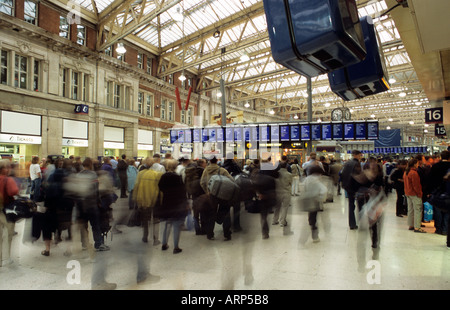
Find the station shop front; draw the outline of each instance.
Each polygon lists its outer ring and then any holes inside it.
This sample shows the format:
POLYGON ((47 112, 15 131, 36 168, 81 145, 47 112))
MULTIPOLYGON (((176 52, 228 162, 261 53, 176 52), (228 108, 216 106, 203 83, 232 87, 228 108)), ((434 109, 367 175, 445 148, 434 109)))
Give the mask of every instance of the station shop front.
POLYGON ((125 147, 124 136, 125 138, 125 132, 124 128, 104 126, 104 131, 104 156, 109 156, 109 157, 113 156, 114 158, 118 158, 124 153, 125 147))
POLYGON ((84 158, 88 156, 88 152, 89 142, 88 138, 89 130, 89 123, 82 121, 78 121, 63 119, 63 129, 62 150, 62 154, 65 158, 69 158, 71 156, 84 158))
POLYGON ((32 157, 37 156, 41 153, 42 143, 42 123, 41 116, 23 113, 7 111, 2 110, 0 118, 0 154, 1 158, 6 158, 23 165, 27 162, 31 161, 32 157))

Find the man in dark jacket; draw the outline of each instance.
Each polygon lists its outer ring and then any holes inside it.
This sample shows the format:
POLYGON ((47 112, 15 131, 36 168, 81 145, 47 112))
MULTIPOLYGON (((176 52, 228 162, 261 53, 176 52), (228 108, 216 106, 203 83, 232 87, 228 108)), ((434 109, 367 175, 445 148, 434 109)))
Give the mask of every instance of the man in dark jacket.
MULTIPOLYGON (((444 182, 444 178, 450 168, 450 151, 443 151, 441 154, 441 161, 433 165, 430 170, 428 179, 427 180, 425 190, 429 195, 435 190, 443 186, 444 182)), ((446 235, 449 233, 448 224, 450 216, 450 213, 443 212, 434 207, 433 214, 435 222, 436 233, 439 234, 446 235)))
MULTIPOLYGON (((355 206, 356 194, 361 185, 354 177, 361 174, 361 166, 360 161, 362 156, 361 152, 357 150, 353 150, 352 153, 353 158, 345 163, 342 172, 341 176, 342 182, 342 186, 346 191, 348 195, 349 215, 349 225, 351 230, 357 229, 355 214, 355 206)), ((358 199, 357 203, 358 207, 358 211, 361 210, 365 200, 358 199)))
MULTIPOLYGON (((227 158, 224 162, 222 166, 222 167, 228 171, 233 178, 235 178, 242 173, 242 169, 238 166, 234 159, 233 160, 234 154, 232 153, 228 154, 227 153, 227 158)), ((242 230, 240 223, 240 206, 241 202, 239 201, 232 201, 230 207, 231 208, 233 208, 233 232, 238 232, 242 230)))
POLYGON ((127 173, 128 165, 126 160, 126 156, 127 155, 123 154, 121 159, 119 159, 117 167, 117 171, 120 182, 121 195, 120 198, 128 198, 127 193, 127 185, 128 187, 127 180, 127 173))
POLYGON ((254 181, 256 193, 258 198, 258 202, 260 206, 261 226, 263 239, 269 239, 269 227, 267 217, 269 213, 276 204, 276 183, 275 179, 278 178, 278 172, 275 167, 271 164, 270 158, 261 160, 261 168, 258 173, 255 177, 254 181))

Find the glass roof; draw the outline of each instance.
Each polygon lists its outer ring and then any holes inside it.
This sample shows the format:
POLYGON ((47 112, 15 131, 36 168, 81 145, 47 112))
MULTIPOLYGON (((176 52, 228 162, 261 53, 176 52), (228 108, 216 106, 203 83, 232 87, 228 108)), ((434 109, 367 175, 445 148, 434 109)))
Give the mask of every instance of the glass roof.
MULTIPOLYGON (((264 102, 259 105, 268 106, 281 103, 290 106, 292 113, 301 112, 304 108, 306 89, 306 79, 274 62, 271 56, 270 43, 267 32, 267 25, 261 0, 138 0, 134 2, 124 0, 129 8, 115 16, 117 24, 129 25, 138 14, 146 15, 156 11, 163 5, 168 5, 168 9, 157 14, 157 18, 137 26, 132 32, 132 36, 138 37, 161 52, 160 56, 167 59, 173 65, 163 74, 168 74, 185 69, 200 77, 210 80, 209 88, 215 88, 220 77, 240 92, 240 97, 231 100, 236 103, 257 99, 264 102), (247 60, 241 58, 245 53, 247 60), (220 52, 226 47, 226 53, 220 52), (215 30, 221 32, 214 35, 215 30)), ((412 66, 394 22, 389 15, 381 15, 389 9, 384 0, 356 0, 360 17, 370 15, 373 19, 384 52, 389 78, 396 80, 391 89, 384 94, 349 103, 343 103, 330 89, 326 75, 313 78, 313 105, 321 114, 338 106, 346 105, 351 106, 354 111, 364 113, 378 111, 377 118, 390 118, 389 112, 392 107, 411 109, 411 115, 415 114, 415 108, 423 109, 428 102, 412 66), (407 93, 406 97, 397 97, 402 92, 407 93)), ((121 2, 109 0, 70 0, 100 16, 109 6, 116 8, 121 2)))

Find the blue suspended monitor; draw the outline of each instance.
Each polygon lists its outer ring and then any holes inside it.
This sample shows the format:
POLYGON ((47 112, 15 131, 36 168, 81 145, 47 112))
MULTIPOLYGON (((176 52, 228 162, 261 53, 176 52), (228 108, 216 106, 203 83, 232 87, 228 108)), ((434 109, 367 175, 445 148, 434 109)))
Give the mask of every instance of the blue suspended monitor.
POLYGON ((364 39, 367 55, 365 59, 359 63, 328 73, 328 76, 331 89, 334 93, 346 101, 358 99, 386 91, 390 89, 387 78, 388 74, 386 68, 385 61, 379 38, 370 16, 362 17, 360 23, 362 27, 364 35, 364 39))
POLYGON ((263 0, 273 58, 276 62, 293 71, 305 76, 312 77, 327 73, 359 62, 365 58, 366 54, 363 32, 361 27, 355 0, 263 0))

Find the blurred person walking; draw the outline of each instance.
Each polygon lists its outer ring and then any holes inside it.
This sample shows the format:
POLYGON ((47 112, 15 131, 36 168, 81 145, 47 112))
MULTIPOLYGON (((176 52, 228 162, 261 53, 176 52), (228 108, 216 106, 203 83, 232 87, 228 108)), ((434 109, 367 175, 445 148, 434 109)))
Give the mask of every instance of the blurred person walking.
POLYGON ((29 172, 31 181, 31 198, 36 202, 40 200, 40 192, 42 180, 42 177, 41 168, 39 164, 39 157, 33 157, 31 163, 29 172))
POLYGON ((117 166, 117 173, 120 183, 120 198, 128 198, 127 191, 127 171, 128 165, 127 161, 126 156, 124 153, 119 160, 117 166))
POLYGON ((5 215, 3 211, 3 207, 13 201, 15 195, 19 195, 19 189, 16 183, 13 178, 9 177, 11 168, 11 164, 9 160, 3 159, 5 160, 0 160, 0 267, 5 266, 12 263, 11 256, 11 250, 12 240, 14 232, 15 223, 8 222, 5 215), (7 243, 6 247, 7 251, 7 255, 3 251, 3 239, 6 239, 7 243))
POLYGON ((165 222, 164 224, 162 242, 162 250, 166 250, 169 248, 168 241, 170 235, 170 231, 173 226, 173 240, 174 246, 173 253, 176 254, 181 252, 182 250, 179 246, 181 231, 181 227, 187 215, 189 209, 185 186, 182 179, 182 176, 176 173, 177 164, 177 160, 167 160, 166 165, 166 172, 161 177, 158 184, 159 188, 162 193, 162 199, 161 204, 155 206, 155 211, 156 215, 160 220, 165 222))
MULTIPOLYGON (((280 169, 278 170, 279 176, 276 180, 276 196, 277 200, 272 221, 272 225, 276 225, 280 224, 281 227, 287 226, 287 215, 289 206, 291 201, 291 197, 290 192, 292 188, 292 183, 293 177, 291 173, 287 169, 287 162, 280 162, 280 169)), ((297 169, 294 166, 293 169, 297 169)))
POLYGON ((148 169, 144 169, 138 173, 133 193, 133 199, 137 206, 141 217, 141 223, 143 227, 143 234, 142 241, 147 244, 148 240, 149 228, 148 227, 150 221, 152 225, 152 233, 153 245, 157 245, 160 244, 159 235, 159 227, 160 219, 156 217, 155 210, 156 206, 160 203, 161 197, 159 187, 158 185, 162 175, 163 174, 152 169, 153 161, 151 158, 147 157, 144 162, 148 169))

